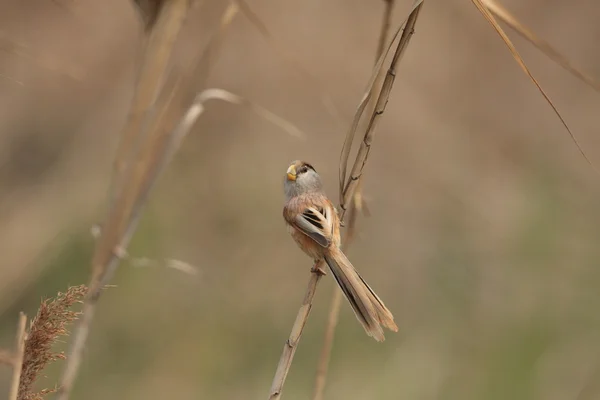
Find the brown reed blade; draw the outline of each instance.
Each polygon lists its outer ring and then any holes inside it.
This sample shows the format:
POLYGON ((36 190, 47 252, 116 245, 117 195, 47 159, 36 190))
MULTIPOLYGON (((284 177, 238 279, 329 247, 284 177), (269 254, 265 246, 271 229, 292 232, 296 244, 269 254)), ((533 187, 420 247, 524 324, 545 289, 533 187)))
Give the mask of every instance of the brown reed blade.
POLYGON ((358 109, 351 128, 343 147, 340 177, 341 181, 340 202, 340 220, 344 218, 348 202, 352 196, 365 167, 368 158, 371 145, 374 139, 377 125, 385 110, 394 82, 396 74, 396 66, 403 54, 414 32, 414 27, 424 1, 416 1, 403 29, 399 29, 385 52, 381 55, 369 85, 369 90, 365 95, 358 109), (373 112, 348 178, 346 179, 348 158, 352 141, 356 133, 356 128, 371 96, 371 91, 377 77, 377 73, 381 67, 380 63, 385 57, 385 53, 389 52, 390 47, 400 30, 402 33, 388 69, 373 112))
POLYGON ((501 4, 494 0, 484 0, 483 3, 492 14, 506 24, 524 38, 531 43, 544 54, 563 68, 598 92, 600 92, 600 81, 584 72, 565 56, 559 52, 556 48, 546 41, 541 38, 525 25, 521 22, 501 4))
POLYGON ((482 0, 471 0, 472 2, 501 38, 511 53, 514 59, 542 95, 560 121, 567 131, 573 142, 587 163, 593 168, 596 173, 600 174, 583 149, 577 138, 568 125, 566 121, 553 102, 529 69, 514 45, 504 31, 499 25, 492 14, 485 5, 482 0))
MULTIPOLYGON (((381 54, 374 68, 366 90, 359 104, 351 125, 343 144, 340 158, 339 179, 340 185, 339 189, 340 205, 340 218, 342 221, 346 210, 346 206, 353 194, 348 189, 354 189, 354 185, 349 187, 352 177, 348 178, 348 163, 353 141, 360 121, 369 102, 373 94, 373 88, 383 67, 384 61, 391 49, 398 35, 402 32, 402 34, 387 75, 394 73, 394 68, 410 39, 418 11, 423 4, 423 0, 418 0, 413 3, 409 17, 398 27, 385 51, 381 54)), ((365 134, 361 148, 371 143, 365 142, 370 133, 368 132, 374 128, 373 121, 375 116, 371 115, 371 121, 365 134)), ((366 162, 365 156, 368 156, 368 152, 362 154, 360 149, 355 161, 354 166, 358 166, 362 161, 366 162)), ((388 87, 383 89, 392 89, 389 85, 390 78, 386 77, 388 87)), ((363 164, 360 168, 362 174, 363 164)), ((393 77, 391 81, 393 85, 393 77)))
POLYGON ((119 208, 112 208, 112 203, 116 200, 122 187, 130 161, 145 131, 143 124, 154 111, 154 107, 164 79, 171 53, 187 12, 189 0, 178 0, 175 5, 167 2, 167 6, 163 6, 163 1, 151 0, 135 1, 145 23, 146 28, 152 28, 144 52, 144 58, 141 65, 133 97, 126 122, 121 131, 121 138, 114 161, 113 170, 113 178, 111 192, 111 210, 119 208))

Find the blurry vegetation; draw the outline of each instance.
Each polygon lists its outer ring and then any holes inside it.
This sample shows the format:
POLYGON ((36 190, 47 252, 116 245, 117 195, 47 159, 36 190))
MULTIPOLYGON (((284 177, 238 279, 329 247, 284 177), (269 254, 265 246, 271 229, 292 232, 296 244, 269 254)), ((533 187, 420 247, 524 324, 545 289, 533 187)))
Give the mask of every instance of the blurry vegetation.
MULTIPOLYGON (((591 400, 600 397, 599 307, 600 263, 600 192, 597 177, 578 155, 552 114, 466 1, 430 2, 423 11, 418 32, 404 62, 374 148, 364 187, 372 217, 362 220, 350 256, 394 313, 401 331, 379 346, 366 337, 345 303, 342 308, 325 397, 329 399, 591 400)), ((281 347, 293 321, 310 267, 287 235, 281 217, 281 176, 287 161, 308 158, 324 177, 330 197, 336 197, 339 151, 344 132, 337 132, 310 85, 282 65, 280 59, 247 22, 233 23, 207 87, 223 87, 252 97, 301 126, 311 136, 303 141, 281 134, 277 128, 234 108, 217 106, 199 122, 181 155, 162 178, 129 249, 131 256, 160 260, 175 257, 199 269, 197 277, 162 267, 136 267, 124 260, 99 308, 72 399, 252 399, 266 396, 281 347)), ((12 2, 0 16, 5 35, 28 44, 27 52, 48 54, 86 71, 84 82, 58 77, 52 70, 31 66, 10 54, 0 54, 0 74, 15 75, 26 87, 0 82, 0 110, 1 249, 7 258, 0 266, 0 348, 12 348, 18 312, 35 315, 42 299, 86 282, 95 241, 89 227, 103 219, 111 162, 131 95, 133 62, 140 46, 132 5, 113 0, 105 2, 65 2, 68 12, 37 9, 29 2, 12 2), (52 113, 37 113, 41 92, 52 113)), ((382 5, 341 1, 296 3, 259 0, 251 4, 277 35, 323 82, 345 116, 352 114, 372 65, 382 5)), ((590 2, 573 7, 559 2, 503 2, 572 58, 598 72, 600 57, 594 50, 600 29, 596 21, 600 5, 590 2)), ((592 160, 600 160, 597 132, 599 99, 594 92, 514 38, 581 136, 582 145, 592 160)), ((305 399, 313 386, 332 284, 328 275, 322 285, 285 388, 285 400, 305 399)), ((213 31, 224 4, 208 0, 192 9, 198 24, 188 24, 178 54, 194 49, 213 31)), ((53 387, 65 365, 58 359, 38 378, 34 391, 53 387)), ((10 368, 0 364, 0 393, 8 393, 10 368)), ((411 3, 398 1, 396 20, 404 16, 411 3)), ((51 351, 66 350, 64 337, 51 351)))

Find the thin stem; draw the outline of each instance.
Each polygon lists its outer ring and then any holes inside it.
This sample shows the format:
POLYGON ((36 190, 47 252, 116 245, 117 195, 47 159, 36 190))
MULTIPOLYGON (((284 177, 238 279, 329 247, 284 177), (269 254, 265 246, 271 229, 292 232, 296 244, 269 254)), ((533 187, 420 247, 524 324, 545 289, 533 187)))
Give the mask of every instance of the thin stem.
MULTIPOLYGON (((334 289, 330 307, 322 349, 319 358, 313 393, 313 400, 322 400, 326 383, 328 368, 340 311, 342 300, 342 291, 334 289)), ((347 249, 355 236, 356 228, 356 221, 359 212, 363 211, 362 184, 362 179, 359 178, 358 185, 352 196, 349 207, 348 229, 343 241, 344 250, 347 249)), ((388 38, 390 29, 392 13, 395 2, 394 0, 385 0, 385 6, 377 48, 374 68, 377 68, 378 61, 384 52, 388 38)), ((381 88, 383 80, 383 75, 379 72, 372 88, 372 93, 381 88)), ((375 97, 371 96, 369 106, 371 116, 376 112, 376 104, 375 97)), ((347 203, 348 199, 342 199, 342 204, 347 203)))
POLYGON ((501 38, 509 50, 513 58, 535 86, 548 104, 552 109, 555 115, 557 116, 581 155, 585 160, 594 170, 599 175, 600 171, 587 155, 574 132, 571 129, 557 107, 543 88, 537 79, 533 74, 523 59, 515 46, 503 29, 501 28, 493 14, 484 3, 484 0, 470 0, 473 4, 501 38))
POLYGON ((358 106, 352 122, 345 138, 340 156, 339 177, 340 220, 344 222, 344 216, 355 189, 368 158, 368 149, 372 142, 377 121, 385 109, 385 102, 381 104, 382 94, 387 99, 392 86, 395 72, 395 66, 399 60, 410 40, 418 14, 425 0, 415 0, 408 18, 396 29, 389 43, 378 59, 374 68, 365 92, 358 106), (348 176, 349 157, 354 139, 360 122, 368 105, 375 94, 374 88, 379 78, 384 62, 401 31, 402 33, 383 85, 377 102, 376 112, 371 115, 369 124, 363 136, 363 142, 355 159, 350 176, 348 176))
POLYGON ((385 110, 396 76, 396 68, 397 64, 403 55, 414 32, 414 29, 422 3, 421 2, 413 11, 410 15, 404 28, 400 39, 385 77, 375 108, 374 112, 371 116, 368 126, 351 171, 350 176, 346 184, 344 192, 347 196, 352 196, 361 176, 369 154, 371 146, 375 136, 377 126, 385 110))
POLYGON ((595 90, 600 92, 600 81, 590 76, 582 71, 576 66, 566 57, 554 48, 551 44, 535 35, 528 27, 521 23, 505 8, 497 2, 493 0, 484 0, 483 3, 492 14, 506 24, 524 38, 530 42, 548 57, 569 72, 590 86, 595 90))
POLYGON ((311 271, 311 275, 303 301, 296 318, 289 337, 285 343, 282 352, 270 390, 269 400, 277 400, 281 398, 283 387, 290 368, 300 339, 312 307, 312 302, 316 291, 317 285, 324 273, 316 265, 311 271))
POLYGON ((169 60, 185 14, 181 15, 180 8, 165 7, 165 11, 159 4, 163 1, 139 2, 135 1, 143 18, 147 21, 146 28, 151 30, 144 54, 144 58, 139 72, 133 97, 126 123, 122 129, 121 139, 113 165, 114 174, 111 191, 111 203, 118 195, 117 191, 121 189, 123 180, 136 144, 142 135, 144 122, 153 111, 161 87, 163 83, 169 60), (140 4, 153 5, 154 9, 146 11, 140 4), (174 24, 169 16, 179 21, 174 24), (152 22, 157 18, 156 25, 152 22), (171 13, 172 9, 176 13, 171 13))
POLYGON ((27 319, 25 314, 21 312, 19 318, 16 339, 16 352, 13 361, 13 373, 9 395, 9 400, 17 400, 18 397, 20 381, 23 363, 26 335, 26 327, 27 319))
POLYGON ((81 364, 83 353, 95 312, 95 308, 105 285, 119 265, 121 255, 127 247, 139 220, 135 215, 137 209, 143 206, 144 201, 140 201, 144 186, 147 185, 147 177, 151 171, 160 144, 161 132, 147 132, 144 148, 140 150, 138 160, 129 167, 119 163, 131 155, 132 143, 143 134, 144 128, 142 120, 147 120, 156 101, 156 94, 162 82, 162 76, 177 34, 181 28, 189 6, 189 0, 167 1, 161 8, 156 25, 152 28, 150 45, 146 48, 147 56, 141 70, 144 71, 136 89, 136 100, 132 104, 130 118, 123 132, 123 138, 115 161, 122 169, 116 168, 112 189, 109 198, 111 205, 103 233, 97 243, 92 260, 92 275, 89 286, 90 290, 84 302, 82 318, 78 322, 57 395, 58 400, 68 400, 81 364))

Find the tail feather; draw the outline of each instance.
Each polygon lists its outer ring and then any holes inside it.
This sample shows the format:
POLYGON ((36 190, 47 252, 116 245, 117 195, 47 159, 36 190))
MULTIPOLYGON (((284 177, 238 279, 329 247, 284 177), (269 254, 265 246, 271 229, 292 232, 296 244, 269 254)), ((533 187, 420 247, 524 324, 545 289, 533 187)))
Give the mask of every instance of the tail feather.
POLYGON ((368 335, 381 342, 385 339, 382 326, 396 332, 398 329, 393 319, 393 316, 381 300, 358 273, 347 258, 342 251, 332 246, 326 254, 324 258, 337 282, 351 306, 357 318, 362 325, 368 335))

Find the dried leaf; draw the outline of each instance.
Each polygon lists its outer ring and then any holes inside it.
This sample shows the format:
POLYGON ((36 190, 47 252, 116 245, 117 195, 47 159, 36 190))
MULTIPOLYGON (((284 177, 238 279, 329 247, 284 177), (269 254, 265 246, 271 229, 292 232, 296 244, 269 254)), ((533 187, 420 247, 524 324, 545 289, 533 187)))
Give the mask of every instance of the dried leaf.
POLYGON ((569 134, 580 153, 591 167, 598 173, 600 173, 585 153, 578 140, 567 124, 565 120, 555 105, 529 69, 512 42, 497 22, 494 17, 481 0, 471 0, 473 3, 484 17, 492 26, 506 45, 517 63, 533 83, 551 107, 569 134))

